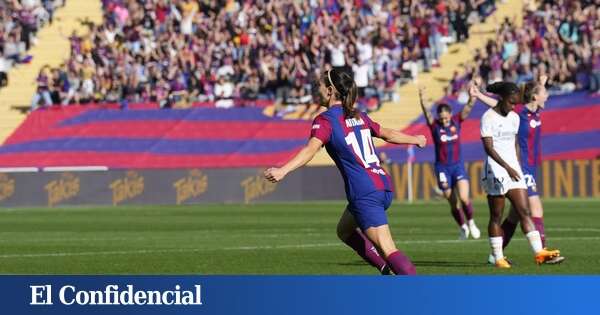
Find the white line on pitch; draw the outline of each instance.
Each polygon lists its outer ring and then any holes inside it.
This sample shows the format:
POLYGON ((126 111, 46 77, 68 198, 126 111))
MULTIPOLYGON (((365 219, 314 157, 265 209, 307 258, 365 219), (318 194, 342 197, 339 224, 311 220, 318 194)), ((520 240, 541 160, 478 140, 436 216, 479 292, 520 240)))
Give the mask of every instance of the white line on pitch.
POLYGON ((553 231, 570 232, 600 232, 600 228, 550 228, 549 231, 553 231))
MULTIPOLYGON (((72 237, 54 238, 45 238, 35 239, 19 238, 17 241, 24 244, 39 243, 62 242, 83 242, 126 241, 156 241, 172 239, 178 239, 178 236, 166 237, 104 237, 78 238, 75 236, 72 237)), ((285 236, 291 236, 299 234, 301 232, 315 231, 315 229, 300 229, 287 233, 253 234, 250 235, 262 238, 279 238, 285 236)), ((445 243, 459 243, 464 242, 459 240, 408 240, 406 241, 397 241, 398 244, 445 243)), ((566 232, 600 232, 599 228, 552 228, 547 231, 566 232)), ((14 239, 2 239, 2 234, 12 234, 12 232, 0 232, 0 243, 13 243, 14 239)), ((195 231, 194 234, 210 234, 216 231, 212 230, 206 230, 202 231, 195 231)), ((302 233, 303 236, 316 236, 329 234, 327 233, 302 233)), ((225 248, 225 250, 244 250, 248 246, 236 247, 225 248)), ((282 245, 285 246, 293 246, 316 247, 310 244, 303 245, 282 245)), ((262 248, 269 249, 276 245, 270 246, 269 245, 256 248, 258 249, 262 248)), ((259 231, 263 232, 266 230, 245 230, 245 232, 252 232, 259 231)), ((193 239, 201 239, 205 236, 199 237, 190 236, 193 239)), ((552 237, 551 239, 561 239, 552 237)), ((250 249, 255 249, 255 247, 250 247, 250 249)))
MULTIPOLYGON (((251 246, 229 247, 220 249, 216 248, 209 249, 195 248, 170 249, 144 250, 103 251, 81 252, 47 253, 21 254, 8 254, 0 255, 0 258, 27 258, 50 257, 86 256, 101 255, 120 255, 143 254, 174 253, 196 252, 222 250, 256 250, 277 249, 300 248, 311 248, 322 247, 343 246, 340 241, 335 243, 299 244, 263 246, 251 246)), ((478 240, 465 241, 457 240, 416 240, 398 241, 397 244, 429 244, 452 243, 460 243, 487 242, 487 239, 480 239, 478 240)), ((600 237, 557 237, 551 239, 554 241, 569 241, 573 240, 580 241, 593 241, 600 240, 600 237)), ((517 238, 512 241, 524 241, 524 238, 517 238)))

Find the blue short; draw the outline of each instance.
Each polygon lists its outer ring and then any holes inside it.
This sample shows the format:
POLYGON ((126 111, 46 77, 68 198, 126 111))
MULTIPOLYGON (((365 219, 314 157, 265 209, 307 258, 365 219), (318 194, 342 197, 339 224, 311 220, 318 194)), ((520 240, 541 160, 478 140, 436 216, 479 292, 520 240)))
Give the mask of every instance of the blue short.
POLYGON ((439 188, 444 191, 452 188, 458 181, 463 179, 468 180, 469 178, 466 171, 464 167, 464 162, 447 165, 435 164, 436 180, 437 178, 438 186, 439 188))
POLYGON ((363 231, 371 227, 377 227, 388 223, 385 211, 388 209, 392 202, 393 196, 393 192, 378 190, 356 199, 350 202, 347 208, 353 216, 359 228, 363 231))
POLYGON ((536 183, 537 181, 537 168, 532 166, 521 165, 524 176, 525 183, 527 187, 528 195, 531 196, 538 196, 539 194, 536 183))

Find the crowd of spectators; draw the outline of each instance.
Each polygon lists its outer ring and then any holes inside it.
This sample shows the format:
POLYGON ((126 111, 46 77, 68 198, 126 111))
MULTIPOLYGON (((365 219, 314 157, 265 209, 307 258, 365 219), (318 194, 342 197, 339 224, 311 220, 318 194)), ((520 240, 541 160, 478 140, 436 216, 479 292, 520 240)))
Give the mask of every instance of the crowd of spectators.
POLYGON ((587 89, 596 95, 600 90, 600 1, 596 0, 545 0, 543 1, 526 1, 524 8, 522 21, 507 19, 499 26, 495 39, 488 42, 484 49, 475 51, 473 61, 467 64, 463 73, 456 72, 447 89, 447 95, 454 97, 465 103, 468 98, 467 83, 473 78, 481 78, 485 85, 501 80, 522 83, 536 79, 543 75, 548 76, 549 93, 558 94, 587 89))
POLYGON ((8 73, 11 68, 19 64, 28 62, 31 57, 26 54, 29 49, 36 41, 36 34, 39 28, 48 23, 52 23, 54 12, 57 7, 64 5, 64 1, 56 0, 2 0, 0 3, 0 88, 5 87, 8 83, 8 73))
POLYGON ((70 34, 71 48, 70 57, 58 69, 44 68, 38 77, 39 91, 34 98, 32 108, 41 100, 46 104, 64 104, 96 102, 156 102, 165 108, 181 102, 188 103, 210 101, 221 107, 233 107, 237 100, 269 99, 285 105, 313 103, 314 81, 325 68, 341 68, 353 74, 361 96, 385 100, 398 98, 395 91, 398 84, 416 79, 418 71, 428 71, 437 65, 440 55, 446 51, 448 43, 469 38, 469 26, 490 14, 494 9, 494 0, 432 0, 426 1, 342 0, 212 1, 190 0, 103 0, 104 22, 100 25, 89 25, 89 32, 70 34))

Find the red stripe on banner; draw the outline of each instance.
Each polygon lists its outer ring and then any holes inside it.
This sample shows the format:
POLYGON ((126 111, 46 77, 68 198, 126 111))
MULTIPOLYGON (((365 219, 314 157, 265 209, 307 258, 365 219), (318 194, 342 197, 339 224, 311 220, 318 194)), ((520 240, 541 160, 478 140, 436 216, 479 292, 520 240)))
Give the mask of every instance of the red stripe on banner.
POLYGON ((551 154, 547 154, 543 156, 543 160, 576 160, 583 159, 588 160, 600 158, 600 147, 595 149, 588 149, 580 150, 551 154))
POLYGON ((228 140, 251 139, 303 139, 308 137, 310 133, 310 121, 275 121, 271 122, 205 121, 192 122, 188 121, 128 121, 126 122, 97 122, 88 124, 49 128, 33 128, 16 133, 10 138, 10 144, 18 143, 27 141, 42 140, 53 138, 78 137, 134 138, 191 139, 219 139, 228 140))
MULTIPOLYGON (((561 133, 575 133, 592 131, 598 129, 597 119, 600 115, 600 106, 594 105, 586 106, 567 109, 557 110, 542 111, 542 135, 561 133)), ((480 141, 480 118, 471 118, 463 122, 461 126, 461 141, 463 144, 469 142, 480 141)), ((429 144, 431 142, 431 134, 427 125, 423 123, 410 125, 402 131, 411 135, 422 134, 426 136, 429 144)))
POLYGON ((149 154, 107 153, 73 152, 48 152, 26 153, 4 154, 0 155, 0 167, 82 166, 106 166, 110 168, 136 168, 140 169, 208 167, 215 168, 238 167, 258 167, 281 166, 294 154, 301 148, 296 150, 266 154, 226 154, 204 155, 171 155, 149 154))
POLYGON ((21 123, 5 141, 4 144, 15 144, 22 134, 26 134, 35 130, 41 130, 41 132, 46 132, 61 121, 67 119, 74 117, 88 110, 88 108, 80 106, 74 106, 68 110, 63 110, 59 107, 51 107, 48 109, 37 110, 29 114, 27 118, 21 123))
POLYGON ((414 124, 409 126, 402 130, 402 132, 403 132, 410 135, 423 135, 427 138, 427 142, 428 144, 432 144, 433 143, 430 128, 425 124, 414 124))

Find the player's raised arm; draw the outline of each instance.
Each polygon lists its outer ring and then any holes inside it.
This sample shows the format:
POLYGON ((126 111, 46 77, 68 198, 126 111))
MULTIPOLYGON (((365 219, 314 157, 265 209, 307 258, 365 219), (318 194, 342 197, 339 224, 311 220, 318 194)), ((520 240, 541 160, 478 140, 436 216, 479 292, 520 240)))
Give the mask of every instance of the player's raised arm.
POLYGON ((426 108, 425 103, 424 96, 425 88, 421 86, 418 90, 419 95, 420 105, 422 109, 424 115, 426 119, 428 125, 432 125, 434 122, 433 116, 432 115, 428 109, 426 108))
POLYGON ((319 151, 323 144, 321 140, 315 137, 311 137, 309 141, 294 157, 289 160, 286 164, 279 168, 275 168, 275 167, 265 170, 264 174, 265 178, 272 182, 277 182, 282 180, 287 174, 308 163, 315 155, 319 151))
MULTIPOLYGON (((462 120, 468 119, 467 118, 472 110, 473 107, 477 98, 470 92, 470 97, 468 102, 463 108, 460 115, 462 120)), ((474 87, 472 86, 471 85, 470 90, 474 87)))
POLYGON ((494 107, 498 104, 498 100, 495 99, 483 93, 480 89, 480 85, 478 80, 473 80, 470 85, 469 92, 470 97, 474 100, 473 101, 474 103, 477 98, 481 101, 486 105, 490 107, 494 107))
POLYGON ((539 83, 543 86, 545 86, 546 85, 548 80, 548 76, 546 75, 541 75, 539 79, 539 83))
POLYGON ((381 128, 379 136, 380 138, 389 143, 398 144, 412 144, 416 145, 421 148, 425 147, 426 143, 426 138, 424 135, 420 135, 412 136, 399 131, 387 128, 381 128))

